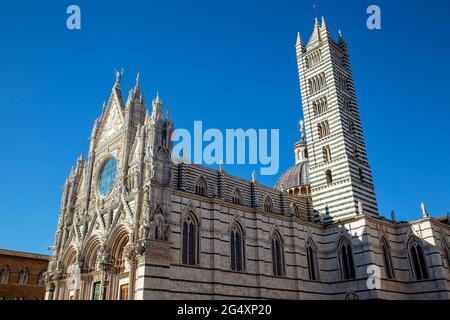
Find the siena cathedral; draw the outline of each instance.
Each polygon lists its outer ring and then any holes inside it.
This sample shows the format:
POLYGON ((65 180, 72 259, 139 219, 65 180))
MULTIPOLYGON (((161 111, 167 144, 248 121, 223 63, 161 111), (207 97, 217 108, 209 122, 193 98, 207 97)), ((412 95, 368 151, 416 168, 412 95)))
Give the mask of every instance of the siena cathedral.
POLYGON ((45 278, 47 300, 232 299, 450 299, 450 217, 431 218, 423 202, 416 222, 397 221, 393 211, 389 219, 379 215, 372 177, 367 155, 346 42, 340 32, 337 40, 333 40, 323 18, 321 22, 316 19, 313 32, 306 44, 298 33, 296 48, 304 120, 299 141, 293 147, 295 164, 280 177, 274 188, 263 186, 254 179, 248 180, 226 174, 221 165, 217 170, 184 161, 173 161, 171 156, 174 125, 158 94, 152 102, 150 113, 141 92, 139 75, 124 104, 121 91, 121 73, 117 74, 109 101, 94 124, 87 157, 80 156, 65 183, 52 257, 45 278))

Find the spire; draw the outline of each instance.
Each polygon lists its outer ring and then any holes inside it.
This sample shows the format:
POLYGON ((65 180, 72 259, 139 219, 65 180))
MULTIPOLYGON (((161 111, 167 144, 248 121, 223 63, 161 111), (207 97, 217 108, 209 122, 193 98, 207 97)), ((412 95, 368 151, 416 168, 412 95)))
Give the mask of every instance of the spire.
POLYGON ((308 42, 307 47, 308 50, 313 48, 321 43, 322 39, 321 40, 320 25, 318 20, 316 16, 315 20, 313 32, 308 42))
POLYGON ((162 100, 160 97, 159 90, 156 95, 156 97, 153 101, 152 106, 153 108, 152 113, 152 117, 151 115, 152 120, 157 120, 162 119, 162 100))
POLYGON ((162 104, 162 100, 161 100, 159 91, 157 91, 156 95, 156 99, 155 97, 154 102, 158 104, 162 104))
POLYGON ((296 45, 297 53, 301 53, 305 52, 305 50, 302 39, 301 38, 300 32, 298 32, 297 36, 296 45))
POLYGON ((139 97, 140 93, 140 72, 138 72, 137 75, 136 80, 136 84, 134 90, 136 98, 137 97, 139 97))

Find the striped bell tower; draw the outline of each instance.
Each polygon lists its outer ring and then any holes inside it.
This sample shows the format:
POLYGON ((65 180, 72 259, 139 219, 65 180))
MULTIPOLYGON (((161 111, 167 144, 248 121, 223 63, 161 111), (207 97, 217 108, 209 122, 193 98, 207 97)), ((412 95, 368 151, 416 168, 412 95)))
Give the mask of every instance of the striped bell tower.
POLYGON ((299 33, 297 38, 296 47, 304 118, 307 135, 307 141, 309 156, 309 167, 312 198, 315 215, 315 219, 327 222, 361 214, 378 215, 378 211, 371 170, 368 161, 362 128, 349 59, 348 49, 341 33, 337 42, 332 39, 324 19, 319 23, 316 17, 313 33, 305 47, 299 33))

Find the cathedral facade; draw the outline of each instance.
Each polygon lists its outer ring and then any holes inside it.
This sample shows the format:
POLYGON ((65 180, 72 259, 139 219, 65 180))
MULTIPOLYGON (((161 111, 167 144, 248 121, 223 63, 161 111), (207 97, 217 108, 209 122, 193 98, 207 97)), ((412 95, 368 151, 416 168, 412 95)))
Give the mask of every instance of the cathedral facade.
POLYGON ((450 299, 450 222, 448 217, 430 218, 423 203, 420 219, 412 222, 397 221, 394 214, 389 219, 379 216, 371 171, 367 156, 346 43, 341 33, 337 42, 331 37, 325 22, 316 19, 313 32, 307 44, 298 34, 296 46, 304 117, 301 138, 294 146, 295 165, 282 174, 274 188, 260 185, 255 177, 250 181, 227 174, 221 167, 217 171, 182 160, 174 162, 171 156, 174 125, 158 94, 152 102, 150 113, 141 92, 139 75, 124 104, 118 73, 110 99, 95 122, 86 159, 81 155, 65 183, 53 253, 46 276, 46 299, 102 300, 107 299, 135 300, 152 299, 450 299))

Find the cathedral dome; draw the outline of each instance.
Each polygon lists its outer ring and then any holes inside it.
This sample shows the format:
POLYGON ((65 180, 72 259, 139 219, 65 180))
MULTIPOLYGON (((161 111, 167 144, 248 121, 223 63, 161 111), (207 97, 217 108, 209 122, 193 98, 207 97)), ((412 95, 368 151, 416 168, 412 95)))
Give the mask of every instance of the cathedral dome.
POLYGON ((299 162, 295 165, 287 170, 278 180, 276 184, 275 188, 279 190, 286 191, 305 186, 309 186, 309 164, 307 160, 299 162))

